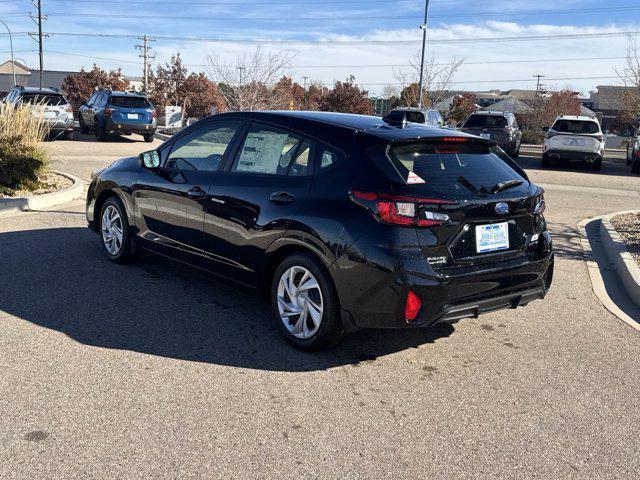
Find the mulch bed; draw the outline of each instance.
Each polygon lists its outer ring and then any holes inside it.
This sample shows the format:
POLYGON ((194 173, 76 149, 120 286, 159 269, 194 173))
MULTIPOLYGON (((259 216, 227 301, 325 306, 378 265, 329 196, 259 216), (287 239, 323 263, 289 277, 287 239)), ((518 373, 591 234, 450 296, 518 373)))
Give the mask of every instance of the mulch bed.
POLYGON ((35 196, 58 191, 66 189, 72 186, 73 182, 69 179, 53 172, 47 171, 48 172, 43 172, 38 175, 38 179, 42 186, 42 187, 35 190, 15 190, 11 196, 0 193, 0 198, 32 197, 35 196))
POLYGON ((617 216, 611 219, 611 223, 624 241, 627 248, 640 267, 640 213, 631 213, 617 216))

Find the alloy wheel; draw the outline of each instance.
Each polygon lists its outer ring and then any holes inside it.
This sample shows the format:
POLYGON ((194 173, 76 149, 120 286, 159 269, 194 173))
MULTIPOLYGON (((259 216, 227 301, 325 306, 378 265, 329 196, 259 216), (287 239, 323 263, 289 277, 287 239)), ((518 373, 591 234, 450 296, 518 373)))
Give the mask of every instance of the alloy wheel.
POLYGON ((123 228, 122 219, 118 210, 114 205, 108 205, 103 214, 101 225, 102 237, 104 245, 109 254, 114 256, 118 254, 122 248, 124 235, 123 234, 123 228))
POLYGON ((288 332, 297 338, 308 339, 316 334, 321 324, 323 315, 323 296, 317 280, 309 270, 301 266, 292 266, 283 273, 278 284, 277 295, 277 305, 280 318, 288 332))

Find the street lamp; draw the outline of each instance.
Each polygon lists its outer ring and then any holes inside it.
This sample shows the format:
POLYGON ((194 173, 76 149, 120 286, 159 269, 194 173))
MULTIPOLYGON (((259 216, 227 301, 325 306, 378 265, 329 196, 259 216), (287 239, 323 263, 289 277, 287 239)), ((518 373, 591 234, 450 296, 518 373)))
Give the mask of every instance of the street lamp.
POLYGON ((0 19, 0 23, 1 23, 5 26, 7 30, 9 35, 10 45, 11 54, 12 70, 14 86, 17 85, 15 70, 15 67, 13 50, 12 35, 10 30, 8 26, 4 21, 0 19))
POLYGON ((423 84, 424 65, 425 57, 425 52, 427 31, 428 21, 428 16, 429 0, 425 0, 425 5, 424 22, 419 28, 423 30, 422 49, 421 54, 420 77, 419 84, 418 103, 418 107, 422 108, 423 84))

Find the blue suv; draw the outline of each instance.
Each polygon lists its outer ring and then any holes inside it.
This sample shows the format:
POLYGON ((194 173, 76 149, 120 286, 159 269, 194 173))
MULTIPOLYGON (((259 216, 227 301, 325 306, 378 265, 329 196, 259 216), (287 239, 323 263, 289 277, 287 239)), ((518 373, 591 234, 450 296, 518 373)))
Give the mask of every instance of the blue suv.
POLYGON ((146 142, 152 142, 157 126, 157 113, 154 107, 144 95, 133 92, 119 92, 103 90, 97 92, 79 108, 79 123, 83 135, 93 129, 97 140, 102 141, 106 140, 108 134, 113 133, 128 135, 134 133, 141 134, 146 142))

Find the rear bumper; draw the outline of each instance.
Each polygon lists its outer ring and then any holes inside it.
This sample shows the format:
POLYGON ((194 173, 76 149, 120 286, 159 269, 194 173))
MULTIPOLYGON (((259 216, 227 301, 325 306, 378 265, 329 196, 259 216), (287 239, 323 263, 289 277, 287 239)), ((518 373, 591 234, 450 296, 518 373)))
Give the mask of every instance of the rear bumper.
POLYGON ((51 132, 58 132, 73 131, 74 127, 74 122, 72 117, 70 120, 62 122, 52 121, 47 123, 48 127, 51 132))
POLYGON ((583 151, 561 150, 549 150, 543 154, 548 158, 546 159, 553 160, 578 161, 592 163, 602 160, 602 157, 599 151, 583 151))
POLYGON ((155 133, 157 126, 157 121, 150 124, 136 123, 119 123, 112 121, 114 120, 109 119, 106 125, 108 133, 121 133, 126 134, 130 133, 145 134, 150 134, 155 133))
MULTIPOLYGON (((554 261, 549 235, 545 233, 545 252, 540 251, 497 264, 466 268, 461 273, 453 271, 435 272, 421 255, 404 252, 398 263, 384 261, 380 254, 370 258, 376 258, 376 263, 354 263, 346 259, 341 259, 333 266, 343 272, 332 272, 342 306, 350 323, 345 325, 348 329, 359 328, 405 328, 428 327, 441 323, 453 323, 463 318, 474 317, 493 310, 522 307, 534 300, 544 298, 551 285, 553 277, 554 261), (410 290, 422 301, 422 306, 415 320, 408 323, 405 317, 406 298, 410 290)), ((359 251, 353 258, 362 258, 359 251)))

